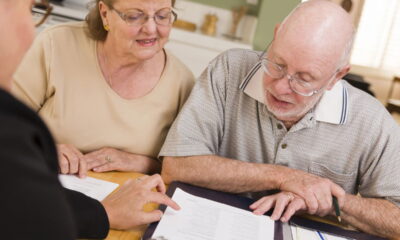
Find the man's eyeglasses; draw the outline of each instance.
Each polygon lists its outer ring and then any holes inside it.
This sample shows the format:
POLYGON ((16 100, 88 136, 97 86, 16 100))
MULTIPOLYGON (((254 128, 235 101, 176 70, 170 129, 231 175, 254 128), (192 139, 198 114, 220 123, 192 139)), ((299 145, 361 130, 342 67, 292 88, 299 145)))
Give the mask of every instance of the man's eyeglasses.
POLYGON ((34 18, 35 23, 35 27, 38 27, 44 23, 51 13, 53 9, 53 7, 49 4, 48 0, 35 0, 35 2, 32 7, 33 8, 32 11, 34 18))
POLYGON ((157 25, 166 26, 170 26, 177 19, 177 15, 174 11, 167 8, 166 9, 162 9, 158 11, 152 16, 150 16, 141 11, 135 10, 131 10, 124 13, 121 12, 115 9, 111 9, 114 11, 130 26, 141 26, 147 22, 149 18, 153 18, 155 22, 157 25))
MULTIPOLYGON (((319 92, 323 87, 318 88, 315 83, 312 83, 301 78, 298 74, 292 75, 288 74, 286 68, 283 67, 275 63, 268 59, 264 58, 261 61, 263 70, 268 76, 274 79, 281 79, 287 77, 289 81, 289 85, 292 90, 299 95, 308 97, 313 95, 319 92)), ((331 76, 330 81, 334 77, 337 71, 331 76)), ((317 82, 319 81, 314 81, 317 82)))

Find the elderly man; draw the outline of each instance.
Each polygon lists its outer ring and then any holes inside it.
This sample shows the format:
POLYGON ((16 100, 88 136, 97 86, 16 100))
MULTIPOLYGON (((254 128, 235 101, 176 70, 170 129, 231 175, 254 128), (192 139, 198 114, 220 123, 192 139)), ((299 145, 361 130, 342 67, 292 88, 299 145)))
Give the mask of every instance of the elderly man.
POLYGON ((198 81, 188 101, 171 129, 160 154, 163 158, 163 179, 168 182, 178 180, 214 189, 238 193, 280 190, 277 194, 262 198, 251 206, 258 215, 275 206, 272 218, 287 221, 295 212, 302 210, 322 216, 335 214, 332 208, 332 195, 338 198, 344 221, 366 232, 387 237, 400 237, 400 183, 397 179, 400 175, 400 129, 379 101, 340 80, 350 69, 349 58, 354 32, 349 15, 334 3, 322 0, 312 0, 301 4, 276 28, 273 40, 265 53, 246 50, 230 50, 216 58, 208 67, 198 81))

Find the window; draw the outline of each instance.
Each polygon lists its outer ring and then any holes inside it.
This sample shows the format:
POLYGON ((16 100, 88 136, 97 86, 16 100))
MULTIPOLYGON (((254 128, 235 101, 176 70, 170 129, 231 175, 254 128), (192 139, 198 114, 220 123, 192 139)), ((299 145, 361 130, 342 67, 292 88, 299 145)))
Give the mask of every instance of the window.
POLYGON ((351 63, 357 65, 389 71, 395 73, 400 73, 400 0, 365 0, 364 6, 359 24, 351 58, 351 63))

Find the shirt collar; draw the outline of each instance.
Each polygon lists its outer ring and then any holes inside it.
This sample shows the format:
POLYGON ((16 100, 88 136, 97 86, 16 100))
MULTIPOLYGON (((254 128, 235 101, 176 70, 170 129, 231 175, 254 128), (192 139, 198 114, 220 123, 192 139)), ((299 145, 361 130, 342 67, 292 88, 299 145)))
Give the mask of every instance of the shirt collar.
MULTIPOLYGON (((346 88, 341 80, 337 82, 331 90, 325 92, 321 99, 315 108, 315 118, 317 121, 329 123, 334 124, 345 124, 347 119, 348 113, 348 93, 346 88)), ((264 104, 264 95, 263 78, 264 74, 263 70, 261 66, 261 62, 258 62, 251 70, 246 76, 238 88, 240 89, 249 96, 263 104, 264 104)))

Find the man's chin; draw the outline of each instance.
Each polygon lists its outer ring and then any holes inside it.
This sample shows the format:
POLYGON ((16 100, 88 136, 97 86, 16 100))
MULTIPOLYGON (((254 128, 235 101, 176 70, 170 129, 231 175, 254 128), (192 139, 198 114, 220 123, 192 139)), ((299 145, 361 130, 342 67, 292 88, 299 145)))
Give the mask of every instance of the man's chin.
POLYGON ((268 111, 273 114, 275 118, 281 121, 295 121, 299 119, 298 114, 296 113, 292 110, 285 110, 279 109, 279 110, 271 108, 267 106, 268 111))

